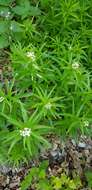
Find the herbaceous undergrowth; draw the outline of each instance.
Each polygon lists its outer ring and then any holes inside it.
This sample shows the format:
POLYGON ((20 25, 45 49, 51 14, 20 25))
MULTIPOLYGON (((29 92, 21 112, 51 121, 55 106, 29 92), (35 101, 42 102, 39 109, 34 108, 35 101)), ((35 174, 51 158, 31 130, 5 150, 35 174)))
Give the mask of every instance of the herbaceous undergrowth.
POLYGON ((28 0, 14 1, 8 0, 6 1, 0 1, 0 61, 1 65, 0 74, 0 138, 0 159, 3 163, 5 159, 18 165, 23 160, 24 162, 36 155, 45 147, 49 147, 49 144, 47 140, 47 134, 54 133, 63 138, 70 136, 76 137, 80 135, 92 135, 92 130, 91 126, 92 122, 92 49, 92 9, 91 0, 62 0, 59 1, 55 0, 28 0))

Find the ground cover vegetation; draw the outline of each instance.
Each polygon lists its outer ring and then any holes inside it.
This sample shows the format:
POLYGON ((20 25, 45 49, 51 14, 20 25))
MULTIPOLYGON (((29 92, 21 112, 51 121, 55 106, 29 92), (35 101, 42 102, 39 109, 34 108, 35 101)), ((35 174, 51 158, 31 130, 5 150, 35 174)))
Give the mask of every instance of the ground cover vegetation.
MULTIPOLYGON (((77 140, 80 135, 92 136, 92 4, 91 0, 32 0, 0 0, 0 163, 8 163, 19 166, 22 163, 27 162, 31 159, 38 156, 41 151, 52 146, 49 141, 50 134, 56 134, 59 138, 64 140, 69 137, 74 138, 77 140)), ((64 181, 63 188, 60 181, 60 188, 55 187, 54 189, 63 189, 67 186, 64 181)), ((72 188, 70 186, 65 189, 77 189, 76 185, 72 188)), ((51 179, 52 183, 56 183, 54 179, 51 179)), ((67 181, 71 180, 66 175, 67 181)), ((55 179, 59 181, 63 177, 55 179)), ((41 189, 39 185, 38 189, 41 189)))

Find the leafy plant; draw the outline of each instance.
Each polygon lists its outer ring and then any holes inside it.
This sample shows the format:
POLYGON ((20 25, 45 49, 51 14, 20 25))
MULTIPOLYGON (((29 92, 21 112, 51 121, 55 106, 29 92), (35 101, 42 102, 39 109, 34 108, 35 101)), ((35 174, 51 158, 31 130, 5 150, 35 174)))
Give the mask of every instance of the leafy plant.
POLYGON ((92 188, 92 171, 86 171, 85 175, 88 183, 88 187, 92 188))
POLYGON ((36 88, 36 92, 34 94, 33 92, 32 98, 34 98, 33 104, 33 108, 37 108, 40 113, 40 111, 41 109, 44 115, 44 117, 47 116, 50 118, 52 114, 53 117, 57 117, 56 116, 58 117, 58 108, 62 108, 63 106, 63 104, 61 103, 62 105, 61 105, 57 102, 63 98, 61 97, 55 97, 57 96, 51 97, 54 92, 53 92, 55 88, 55 87, 52 89, 51 90, 48 94, 47 90, 43 91, 44 90, 40 88, 36 88), (36 102, 37 100, 37 104, 36 102))
MULTIPOLYGON (((0 158, 5 161, 5 156, 8 160, 18 164, 23 160, 24 162, 30 159, 34 155, 38 154, 40 148, 48 147, 48 144, 46 140, 46 135, 50 132, 58 134, 60 138, 69 137, 67 136, 79 137, 79 135, 88 135, 92 136, 92 88, 92 29, 92 9, 91 0, 82 1, 76 0, 59 0, 61 1, 53 0, 31 0, 19 0, 15 1, 11 0, 0 0, 0 78, 0 138, 1 146, 0 150, 1 154, 0 158), (31 134, 26 139, 24 136, 25 134, 31 134), (52 128, 54 128, 53 132, 52 132, 52 128)), ((43 183, 43 189, 46 189, 43 183)))
POLYGON ((21 19, 23 19, 29 16, 35 16, 40 15, 40 11, 38 7, 37 6, 35 7, 31 5, 30 6, 30 1, 28 0, 24 0, 26 1, 22 0, 17 2, 19 3, 12 9, 15 14, 21 16, 21 19))
POLYGON ((60 177, 52 176, 50 176, 48 177, 46 172, 48 164, 48 163, 49 162, 45 161, 41 163, 39 167, 35 167, 30 169, 30 171, 23 181, 22 180, 21 186, 21 190, 26 190, 29 186, 33 187, 31 186, 35 187, 35 189, 39 190, 43 189, 50 190, 65 190, 63 189, 72 190, 77 189, 81 187, 81 182, 79 178, 78 177, 75 179, 70 179, 66 174, 62 173, 60 177))
MULTIPOLYGON (((42 136, 44 135, 50 131, 51 131, 51 127, 46 126, 41 124, 41 125, 36 123, 40 122, 39 121, 41 116, 40 114, 36 114, 36 112, 35 112, 28 118, 26 110, 22 108, 23 117, 23 121, 20 121, 20 119, 17 119, 17 120, 11 116, 8 116, 3 113, 0 115, 3 117, 7 120, 6 128, 6 129, 1 131, 0 134, 1 138, 1 142, 3 142, 3 145, 7 147, 8 147, 8 154, 11 158, 11 155, 15 152, 13 152, 17 145, 20 147, 20 153, 21 155, 21 150, 22 148, 24 152, 29 155, 28 157, 30 158, 30 156, 32 157, 37 155, 41 148, 42 149, 44 146, 45 148, 50 147, 50 145, 46 139, 42 136), (11 123, 12 125, 11 129, 10 127, 7 128, 11 123)), ((17 154, 17 151, 16 149, 16 153, 17 154)), ((16 155, 16 157, 18 156, 16 155)), ((16 160, 16 158, 14 159, 16 160)))
POLYGON ((12 42, 17 41, 21 41, 26 38, 25 29, 25 27, 23 23, 22 24, 22 20, 26 18, 27 16, 27 19, 30 15, 31 17, 40 15, 40 10, 36 5, 36 7, 31 5, 29 0, 26 0, 16 1, 15 5, 13 0, 8 0, 6 1, 0 1, 0 48, 4 48, 10 45, 12 42), (15 18, 16 17, 17 17, 20 16, 20 22, 17 18, 17 22, 15 18))

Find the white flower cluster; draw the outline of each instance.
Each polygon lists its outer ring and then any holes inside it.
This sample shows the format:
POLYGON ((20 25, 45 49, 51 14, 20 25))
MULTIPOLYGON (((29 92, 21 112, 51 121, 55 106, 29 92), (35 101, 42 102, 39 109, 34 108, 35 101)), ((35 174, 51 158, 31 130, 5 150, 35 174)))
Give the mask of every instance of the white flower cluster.
POLYGON ((49 110, 49 108, 50 110, 52 106, 50 102, 46 104, 45 103, 45 108, 49 110))
POLYGON ((87 127, 89 126, 89 122, 88 121, 84 121, 84 126, 87 127))
POLYGON ((28 57, 33 61, 37 60, 36 59, 35 55, 33 51, 28 51, 30 52, 27 52, 26 56, 28 57))
POLYGON ((0 97, 0 102, 3 102, 4 98, 5 97, 0 97))
POLYGON ((72 64, 72 68, 76 70, 76 68, 77 70, 80 66, 78 62, 76 62, 72 64))
POLYGON ((2 12, 1 10, 0 15, 4 17, 9 18, 11 14, 12 13, 8 11, 6 14, 3 10, 2 12))
POLYGON ((22 129, 24 130, 20 130, 20 135, 24 137, 27 136, 29 137, 30 136, 32 131, 30 130, 32 129, 26 128, 22 129))

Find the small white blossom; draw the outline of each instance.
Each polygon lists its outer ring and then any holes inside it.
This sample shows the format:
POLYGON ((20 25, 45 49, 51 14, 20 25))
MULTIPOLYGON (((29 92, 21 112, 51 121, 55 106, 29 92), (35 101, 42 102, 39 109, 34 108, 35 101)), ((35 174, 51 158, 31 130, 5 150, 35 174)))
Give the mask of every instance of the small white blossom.
POLYGON ((33 61, 35 61, 36 58, 34 52, 32 51, 28 52, 27 52, 26 56, 27 54, 27 58, 28 57, 33 61))
POLYGON ((45 107, 45 108, 49 110, 49 108, 50 110, 52 106, 50 102, 46 104, 45 107))
POLYGON ((4 17, 9 18, 11 13, 12 12, 8 12, 6 16, 4 17))
POLYGON ((3 102, 4 98, 5 97, 0 97, 0 102, 3 102))
POLYGON ((87 127, 89 126, 89 122, 88 121, 84 121, 84 126, 87 127))
POLYGON ((76 62, 72 64, 72 68, 76 70, 77 69, 78 69, 80 65, 78 65, 80 64, 76 62))
POLYGON ((32 129, 26 128, 22 129, 24 130, 20 130, 20 135, 24 137, 27 136, 29 137, 30 136, 32 131, 30 130, 32 129))

